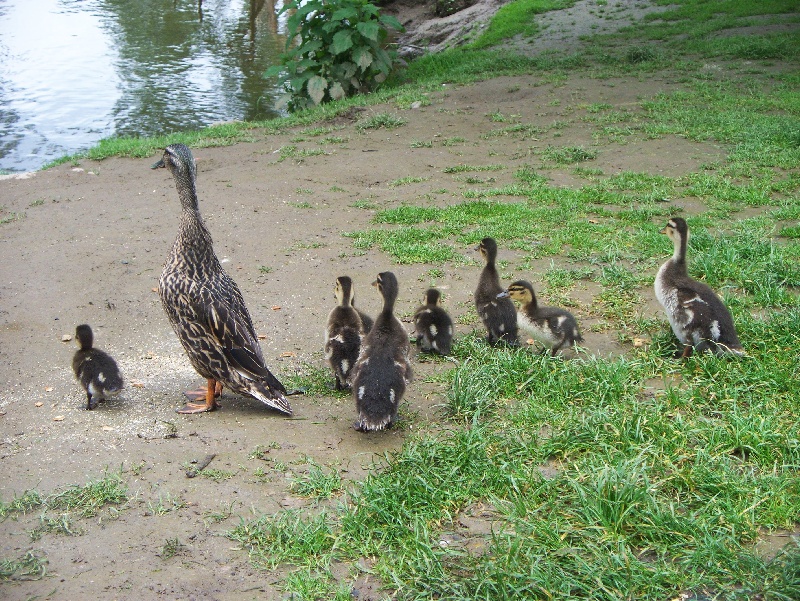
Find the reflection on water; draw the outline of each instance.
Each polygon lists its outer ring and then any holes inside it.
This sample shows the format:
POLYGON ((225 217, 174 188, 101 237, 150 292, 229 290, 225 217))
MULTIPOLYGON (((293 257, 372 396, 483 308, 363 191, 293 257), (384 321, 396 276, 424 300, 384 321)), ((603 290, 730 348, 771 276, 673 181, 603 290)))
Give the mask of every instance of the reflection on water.
POLYGON ((114 135, 141 136, 159 135, 179 130, 196 129, 214 122, 236 119, 254 120, 273 117, 274 83, 261 78, 264 71, 276 61, 285 44, 285 27, 277 21, 275 0, 35 0, 0 0, 0 170, 31 170, 61 156, 88 148, 100 139, 114 135))

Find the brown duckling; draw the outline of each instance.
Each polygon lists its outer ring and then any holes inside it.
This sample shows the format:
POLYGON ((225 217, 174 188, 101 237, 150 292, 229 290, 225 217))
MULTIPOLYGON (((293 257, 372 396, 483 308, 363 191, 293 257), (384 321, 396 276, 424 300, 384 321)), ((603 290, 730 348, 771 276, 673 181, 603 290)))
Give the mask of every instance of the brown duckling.
POLYGON ((351 375, 352 387, 358 416, 353 428, 360 431, 376 431, 391 427, 396 419, 398 407, 406 388, 412 377, 412 370, 408 357, 410 346, 407 332, 393 311, 398 294, 398 282, 392 271, 378 274, 375 284, 383 298, 383 308, 376 318, 372 330, 363 338, 361 352, 351 375))
POLYGON ((372 319, 360 313, 353 305, 355 295, 352 280, 349 276, 340 276, 336 281, 334 292, 338 305, 329 313, 325 335, 325 353, 334 373, 336 390, 349 389, 349 380, 351 372, 359 356, 362 338, 369 331, 363 322, 367 321, 370 330, 372 326, 372 319))
POLYGON ((505 296, 521 303, 517 313, 517 322, 520 330, 524 331, 551 351, 553 357, 563 346, 570 346, 583 341, 575 317, 569 312, 563 309, 555 307, 539 306, 534 290, 530 282, 521 279, 511 284, 505 292, 500 294, 501 297, 505 296))
POLYGON ((72 365, 75 376, 80 382, 87 394, 87 402, 86 409, 91 410, 97 407, 98 402, 103 401, 119 394, 123 387, 123 379, 117 364, 113 358, 102 350, 93 348, 93 333, 91 327, 85 323, 76 327, 76 341, 80 347, 73 356, 72 365))
POLYGON ((689 237, 689 230, 686 221, 679 217, 673 217, 661 231, 673 241, 674 249, 673 256, 662 265, 656 276, 654 284, 655 295, 665 311, 673 331, 684 348, 681 357, 689 357, 695 349, 700 352, 708 350, 718 355, 730 354, 743 357, 746 353, 739 340, 731 314, 720 298, 709 286, 690 277, 687 269, 686 254, 689 237))
POLYGON ((444 355, 450 354, 451 344, 453 333, 453 321, 445 310, 441 306, 441 292, 435 288, 431 288, 426 291, 422 306, 417 309, 413 318, 416 331, 416 343, 422 351, 438 353, 444 355))
POLYGON ((501 341, 516 346, 518 330, 516 311, 513 303, 509 298, 497 297, 506 290, 500 284, 499 274, 495 265, 497 254, 497 244, 493 238, 487 237, 480 242, 478 249, 485 261, 485 266, 480 275, 478 286, 474 294, 474 299, 477 312, 487 330, 487 340, 492 346, 501 341))

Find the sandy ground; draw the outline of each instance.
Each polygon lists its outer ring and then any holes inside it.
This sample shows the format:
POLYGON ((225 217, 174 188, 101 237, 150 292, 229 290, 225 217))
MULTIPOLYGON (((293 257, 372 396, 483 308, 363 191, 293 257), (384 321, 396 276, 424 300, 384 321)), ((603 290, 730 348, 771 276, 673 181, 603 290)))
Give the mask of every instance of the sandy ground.
MULTIPOLYGON (((252 400, 225 394, 222 411, 194 416, 177 416, 183 391, 199 383, 167 321, 154 288, 177 229, 179 206, 173 182, 167 170, 152 171, 151 159, 119 159, 60 166, 28 177, 0 180, 0 256, 0 498, 6 502, 30 489, 46 494, 121 470, 132 499, 116 515, 104 510, 94 518, 76 519, 79 535, 46 534, 36 541, 29 534, 39 523, 39 510, 0 522, 0 559, 14 559, 31 550, 48 558, 48 574, 43 580, 0 583, 3 599, 279 599, 282 573, 252 569, 246 554, 221 535, 244 519, 290 507, 315 507, 290 489, 290 478, 307 469, 306 457, 338 470, 345 479, 363 479, 381 453, 398 449, 410 433, 440 429, 445 389, 427 378, 448 364, 415 361, 416 379, 407 392, 399 429, 369 436, 353 431, 354 403, 343 394, 292 396, 295 418, 287 419, 252 400), (61 341, 85 321, 94 327, 97 345, 117 358, 128 384, 122 396, 90 412, 69 367, 75 343, 61 341), (209 467, 233 473, 229 479, 187 478, 183 466, 213 452, 217 456, 209 467), (184 546, 175 558, 160 557, 165 540, 177 538, 184 546), (258 445, 271 447, 268 462, 249 457, 258 445), (207 516, 231 506, 232 516, 216 524, 207 516), (183 507, 160 515, 153 509, 176 499, 183 507), (256 477, 258 467, 270 477, 256 477)), ((534 152, 549 145, 594 145, 592 125, 582 120, 588 104, 605 103, 636 112, 638 100, 677 86, 663 78, 553 81, 531 76, 497 79, 463 87, 444 86, 422 107, 374 106, 328 125, 342 142, 332 144, 298 130, 275 136, 253 130, 253 142, 224 148, 195 149, 201 209, 215 241, 216 252, 243 291, 271 369, 282 378, 325 366, 322 349, 325 318, 332 307, 334 278, 345 273, 354 278, 359 307, 375 315, 381 303, 370 283, 381 270, 394 270, 401 284, 397 312, 407 323, 427 286, 434 282, 446 292, 446 307, 459 324, 473 322, 471 296, 481 267, 471 246, 456 249, 475 263, 438 265, 445 275, 432 278, 429 265, 398 265, 378 249, 359 251, 343 233, 369 228, 376 209, 413 204, 443 206, 460 202, 471 184, 444 169, 456 165, 505 164, 486 186, 509 185, 518 166, 539 163, 534 152), (539 137, 485 136, 506 124, 491 121, 496 112, 545 128, 562 123, 539 137), (357 120, 385 111, 408 121, 398 129, 357 131, 357 120), (289 146, 326 154, 281 160, 280 149, 289 146), (412 177, 424 181, 394 186, 395 180, 412 177)), ((624 144, 603 143, 589 166, 610 175, 627 170, 678 177, 725 156, 725 149, 672 137, 646 140, 633 137, 624 144)), ((606 356, 626 352, 613 331, 595 334, 589 328, 600 319, 592 313, 593 283, 583 283, 573 293, 589 352, 606 356)), ((377 587, 354 566, 344 566, 340 578, 354 585, 358 599, 380 598, 377 587)), ((541 284, 537 271, 549 267, 549 259, 527 271, 518 270, 519 254, 500 248, 500 259, 510 261, 504 277, 524 277, 541 284)), ((582 185, 567 167, 542 172, 556 186, 582 185)), ((657 315, 654 298, 641 311, 657 315)), ((457 325, 459 336, 471 331, 471 325, 457 325)))

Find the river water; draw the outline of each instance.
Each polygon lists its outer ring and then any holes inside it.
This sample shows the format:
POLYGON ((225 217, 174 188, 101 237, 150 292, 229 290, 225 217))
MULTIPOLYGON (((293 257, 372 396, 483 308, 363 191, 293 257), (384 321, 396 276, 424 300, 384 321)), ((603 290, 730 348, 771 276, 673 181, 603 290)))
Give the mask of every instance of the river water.
POLYGON ((148 136, 201 128, 217 121, 266 119, 278 115, 273 109, 276 85, 262 77, 265 70, 277 61, 286 41, 285 23, 276 16, 282 0, 0 0, 0 169, 7 171, 33 170, 54 159, 89 148, 103 138, 115 136, 148 136))

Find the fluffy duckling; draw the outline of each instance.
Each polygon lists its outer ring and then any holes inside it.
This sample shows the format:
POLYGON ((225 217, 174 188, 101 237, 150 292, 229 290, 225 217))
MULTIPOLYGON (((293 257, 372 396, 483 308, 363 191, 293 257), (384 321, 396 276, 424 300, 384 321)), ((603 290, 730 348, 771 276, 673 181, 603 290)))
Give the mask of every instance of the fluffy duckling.
POLYGON ((534 289, 529 281, 520 280, 511 284, 506 292, 500 293, 500 297, 508 297, 521 303, 517 313, 517 326, 551 351, 551 356, 555 356, 560 349, 565 346, 570 346, 583 341, 575 317, 569 312, 563 309, 555 307, 543 307, 538 305, 534 289))
POLYGON ((497 298, 504 290, 500 283, 499 274, 495 265, 497 253, 497 244, 493 238, 487 237, 480 242, 478 249, 485 262, 485 266, 480 276, 478 286, 474 294, 474 299, 477 312, 488 332, 487 341, 492 345, 496 345, 500 340, 516 346, 518 329, 516 312, 513 302, 508 298, 497 298))
POLYGON ((731 314, 717 294, 707 285, 693 279, 688 275, 686 259, 686 253, 689 236, 689 230, 685 220, 679 217, 673 217, 661 231, 673 241, 674 247, 673 256, 661 266, 655 279, 654 288, 657 299, 664 308, 673 331, 684 347, 682 357, 689 357, 694 349, 701 351, 709 350, 718 355, 731 354, 739 356, 746 355, 737 335, 731 314))
POLYGON ((417 309, 413 319, 416 330, 416 343, 424 352, 434 352, 444 355, 450 354, 453 331, 453 322, 449 315, 440 305, 441 297, 440 291, 434 288, 430 288, 426 291, 422 306, 417 309))
POLYGON ((334 372, 336 390, 341 390, 349 387, 349 378, 353 367, 358 359, 362 338, 368 331, 365 320, 371 330, 372 321, 369 317, 360 313, 353 305, 355 296, 352 280, 347 276, 341 276, 337 278, 334 291, 337 302, 337 306, 329 313, 325 335, 325 354, 334 372))
POLYGON ((85 323, 76 327, 76 341, 79 346, 73 357, 72 365, 75 376, 80 382, 87 394, 87 411, 95 408, 99 402, 117 395, 123 389, 123 379, 115 360, 109 355, 103 351, 93 347, 93 333, 91 327, 85 323))
POLYGON ((383 298, 383 308, 376 318, 372 329, 362 341, 362 347, 351 377, 353 390, 358 416, 353 428, 360 431, 376 431, 391 427, 396 419, 399 404, 407 384, 411 381, 412 371, 408 356, 410 346, 407 332, 393 312, 398 293, 398 282, 392 271, 378 274, 375 284, 383 298))
POLYGON ((182 209, 178 234, 161 273, 158 288, 164 310, 193 367, 206 381, 206 389, 188 394, 201 402, 191 402, 177 411, 188 414, 215 410, 223 387, 258 400, 270 407, 288 415, 292 414, 285 387, 268 369, 249 313, 238 285, 223 269, 213 249, 212 238, 200 214, 196 186, 196 165, 190 149, 182 144, 172 144, 165 149, 162 158, 152 168, 168 168, 174 179, 182 209))

